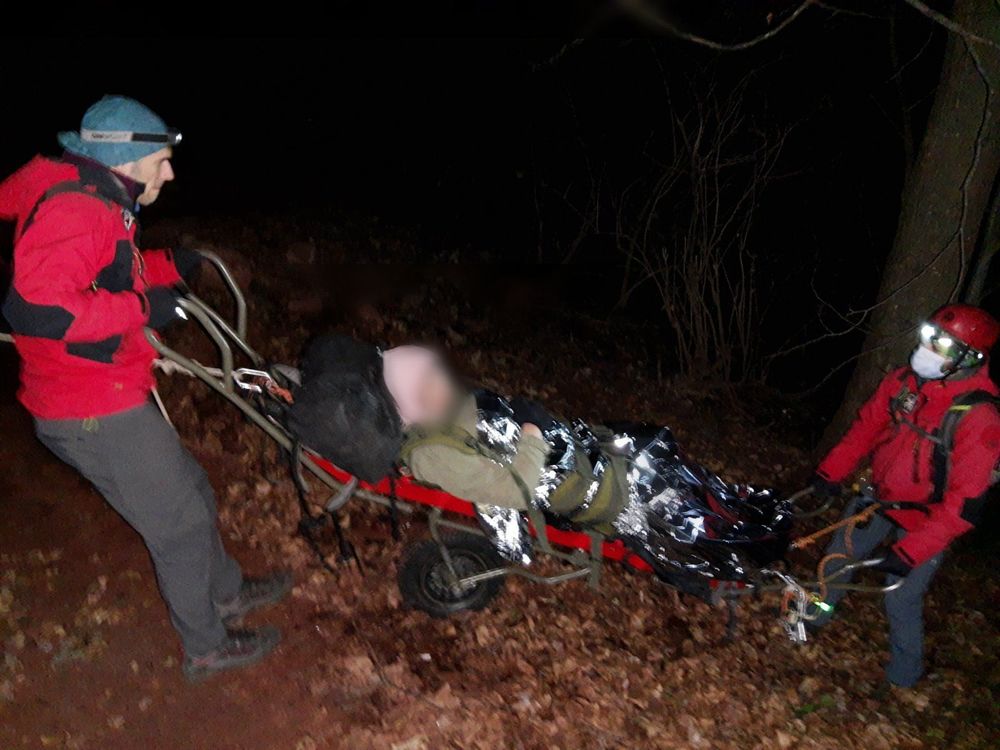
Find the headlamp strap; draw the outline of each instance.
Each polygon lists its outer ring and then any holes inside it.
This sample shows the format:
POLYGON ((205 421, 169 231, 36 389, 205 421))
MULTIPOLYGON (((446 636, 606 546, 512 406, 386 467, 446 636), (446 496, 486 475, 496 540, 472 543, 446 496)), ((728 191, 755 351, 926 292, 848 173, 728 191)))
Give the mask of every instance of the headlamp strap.
POLYGON ((182 136, 180 132, 171 130, 165 133, 146 133, 130 131, 110 130, 98 130, 84 128, 80 129, 80 137, 83 141, 101 143, 127 143, 132 142, 163 143, 169 145, 177 145, 181 140, 182 136))

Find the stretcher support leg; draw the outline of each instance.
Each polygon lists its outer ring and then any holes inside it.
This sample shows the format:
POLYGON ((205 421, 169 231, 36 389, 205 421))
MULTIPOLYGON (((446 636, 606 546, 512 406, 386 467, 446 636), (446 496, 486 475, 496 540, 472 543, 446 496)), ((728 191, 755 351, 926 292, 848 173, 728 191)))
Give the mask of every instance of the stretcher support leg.
POLYGON ((735 641, 739 623, 738 612, 738 606, 736 597, 730 594, 725 597, 727 612, 726 630, 724 640, 727 644, 735 641))
POLYGON ((446 568, 449 584, 455 592, 461 592, 461 587, 459 583, 459 577, 453 563, 451 555, 447 547, 443 542, 441 538, 439 529, 442 513, 441 509, 435 507, 431 509, 428 515, 428 524, 430 533, 432 538, 438 546, 446 568))
POLYGON ((588 562, 589 572, 588 584, 592 589, 599 590, 603 561, 602 550, 603 538, 598 534, 594 532, 587 532, 590 539, 590 554, 588 562))

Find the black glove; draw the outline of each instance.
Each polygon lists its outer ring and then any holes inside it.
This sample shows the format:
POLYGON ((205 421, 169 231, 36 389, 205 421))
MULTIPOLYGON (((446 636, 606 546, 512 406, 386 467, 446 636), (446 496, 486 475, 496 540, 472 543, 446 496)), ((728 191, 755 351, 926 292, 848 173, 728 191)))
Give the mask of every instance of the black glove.
POLYGON ((177 290, 171 287, 153 287, 146 292, 146 297, 149 307, 148 326, 158 331, 162 331, 172 323, 181 319, 179 304, 180 294, 177 290))
POLYGON ((900 577, 905 577, 911 572, 913 568, 901 558, 895 551, 889 550, 881 561, 877 564, 870 569, 900 577))
POLYGON ((843 487, 840 483, 834 482, 815 473, 811 483, 814 495, 825 498, 834 498, 842 496, 843 487))
POLYGON ((510 405, 513 411, 515 421, 519 424, 529 423, 534 424, 543 430, 553 421, 553 417, 549 414, 539 402, 533 400, 520 397, 516 397, 510 401, 510 405))
POLYGON ((186 283, 191 283, 200 268, 204 258, 199 252, 183 247, 177 247, 172 250, 173 261, 178 273, 186 283))

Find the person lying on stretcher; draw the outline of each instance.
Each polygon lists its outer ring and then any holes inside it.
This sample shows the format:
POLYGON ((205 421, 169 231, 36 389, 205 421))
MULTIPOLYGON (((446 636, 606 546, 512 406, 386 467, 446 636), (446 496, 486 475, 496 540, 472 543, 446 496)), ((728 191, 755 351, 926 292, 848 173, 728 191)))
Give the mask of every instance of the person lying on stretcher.
POLYGON ((493 392, 463 388, 433 351, 421 347, 403 346, 383 352, 383 377, 405 430, 400 462, 413 477, 473 503, 499 551, 514 562, 528 563, 531 546, 522 512, 533 507, 545 513, 551 523, 572 525, 622 539, 663 577, 680 586, 692 579, 742 580, 785 553, 790 533, 792 507, 769 491, 728 483, 683 456, 668 428, 637 424, 591 426, 580 420, 567 421, 551 415, 541 404, 518 397, 509 401, 493 392))

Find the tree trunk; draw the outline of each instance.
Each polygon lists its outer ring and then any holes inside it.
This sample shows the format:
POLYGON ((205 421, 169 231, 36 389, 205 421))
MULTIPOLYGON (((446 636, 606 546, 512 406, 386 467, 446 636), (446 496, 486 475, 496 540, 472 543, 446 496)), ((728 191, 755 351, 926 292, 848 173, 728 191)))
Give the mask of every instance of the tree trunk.
POLYGON ((963 301, 972 304, 980 304, 987 292, 987 285, 993 260, 1000 249, 1000 178, 994 184, 991 200, 984 219, 984 226, 979 241, 979 246, 971 269, 966 281, 966 285, 962 297, 963 301))
MULTIPOLYGON (((840 408, 822 440, 827 447, 843 433, 859 407, 887 371, 905 362, 915 343, 914 333, 920 321, 937 307, 956 297, 968 272, 1000 162, 1000 91, 993 91, 1000 82, 1000 50, 966 41, 952 32, 948 40, 941 77, 918 156, 904 187, 896 238, 884 270, 877 302, 868 320, 869 332, 840 408)), ((1000 10, 992 0, 956 0, 955 20, 969 31, 991 39, 1000 39, 1000 10)))

